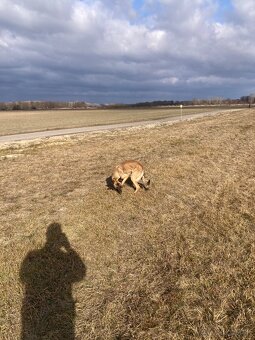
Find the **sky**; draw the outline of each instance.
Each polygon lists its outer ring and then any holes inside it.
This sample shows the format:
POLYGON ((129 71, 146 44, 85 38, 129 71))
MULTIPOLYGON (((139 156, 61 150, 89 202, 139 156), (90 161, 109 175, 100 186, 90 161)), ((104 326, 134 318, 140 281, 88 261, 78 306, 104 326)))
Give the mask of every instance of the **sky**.
POLYGON ((131 103, 158 100, 187 100, 195 98, 238 98, 255 92, 255 0, 70 0, 0 0, 0 101, 42 100, 84 101, 98 103, 131 103))

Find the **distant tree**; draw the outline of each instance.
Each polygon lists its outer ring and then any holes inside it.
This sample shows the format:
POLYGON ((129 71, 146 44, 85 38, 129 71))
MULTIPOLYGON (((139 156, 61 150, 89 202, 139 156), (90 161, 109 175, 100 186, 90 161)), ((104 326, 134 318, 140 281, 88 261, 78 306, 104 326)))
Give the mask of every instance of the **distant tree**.
POLYGON ((193 98, 192 100, 192 104, 195 105, 201 105, 201 99, 197 98, 193 98))
POLYGON ((222 104, 223 100, 223 98, 221 97, 211 97, 213 98, 209 99, 209 103, 213 105, 218 105, 222 104))
POLYGON ((19 104, 14 104, 12 108, 12 110, 21 110, 21 108, 19 104))
POLYGON ((255 94, 250 94, 248 98, 249 107, 253 104, 255 103, 255 94))
POLYGON ((8 110, 8 105, 7 107, 6 103, 1 102, 0 105, 0 109, 1 111, 5 111, 8 110))

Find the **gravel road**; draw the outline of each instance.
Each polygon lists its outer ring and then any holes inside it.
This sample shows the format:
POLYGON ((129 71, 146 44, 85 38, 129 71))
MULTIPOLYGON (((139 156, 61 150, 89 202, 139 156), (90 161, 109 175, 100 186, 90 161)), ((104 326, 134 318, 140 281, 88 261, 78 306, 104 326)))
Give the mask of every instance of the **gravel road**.
POLYGON ((176 122, 182 120, 184 121, 200 117, 208 116, 217 114, 223 112, 237 111, 241 109, 229 109, 231 110, 212 111, 201 113, 193 114, 189 114, 182 117, 182 119, 180 115, 156 120, 151 120, 135 122, 123 123, 103 125, 91 126, 76 128, 41 131, 26 133, 0 136, 0 143, 8 143, 20 141, 39 139, 43 138, 47 138, 55 136, 64 136, 89 132, 96 132, 103 131, 120 129, 134 127, 149 125, 157 125, 168 122, 176 122))

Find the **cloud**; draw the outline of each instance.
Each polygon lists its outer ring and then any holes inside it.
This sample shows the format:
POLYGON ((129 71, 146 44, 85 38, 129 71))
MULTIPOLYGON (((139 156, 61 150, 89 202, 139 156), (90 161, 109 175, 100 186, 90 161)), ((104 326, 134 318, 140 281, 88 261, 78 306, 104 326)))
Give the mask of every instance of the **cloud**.
POLYGON ((174 0, 144 0, 142 5, 136 6, 132 0, 117 1, 109 0, 104 1, 58 0, 53 1, 15 0, 0 0, 0 100, 44 99, 61 100, 83 100, 101 102, 131 102, 143 100, 166 99, 183 99, 197 97, 209 97, 214 96, 237 97, 254 91, 255 85, 254 75, 255 49, 253 45, 255 10, 254 1, 233 0, 231 12, 224 16, 223 20, 218 21, 214 14, 220 10, 219 1, 211 0, 178 1, 174 0))

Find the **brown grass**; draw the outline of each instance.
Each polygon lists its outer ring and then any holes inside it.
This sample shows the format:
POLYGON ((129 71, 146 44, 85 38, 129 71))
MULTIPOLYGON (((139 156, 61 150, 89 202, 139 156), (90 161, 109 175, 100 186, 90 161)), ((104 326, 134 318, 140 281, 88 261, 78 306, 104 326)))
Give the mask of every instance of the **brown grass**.
MULTIPOLYGON (((111 124, 164 118, 180 115, 180 108, 172 107, 170 108, 128 109, 115 109, 71 110, 49 110, 27 111, 0 111, 0 136, 5 135, 29 132, 67 128, 92 126, 106 124, 111 124)), ((210 107, 188 107, 183 108, 183 115, 212 111, 217 111, 220 109, 224 109, 216 106, 210 107)), ((228 105, 225 109, 230 109, 228 105)))
POLYGON ((255 332, 255 216, 254 212, 255 176, 254 150, 255 144, 254 109, 230 114, 224 114, 160 127, 136 129, 68 138, 55 138, 43 143, 22 144, 1 151, 0 196, 0 290, 2 295, 0 313, 0 339, 18 339, 22 328, 22 319, 38 322, 31 332, 40 332, 40 337, 32 337, 31 333, 26 339, 72 339, 72 326, 62 320, 75 320, 75 339, 253 339, 255 332), (149 191, 140 190, 136 196, 132 188, 126 185, 121 195, 107 188, 104 181, 111 173, 112 166, 127 158, 140 159, 153 183, 149 191), (66 262, 52 250, 45 250, 46 229, 53 222, 59 223, 66 235, 55 239, 56 249, 65 246, 66 262), (76 317, 72 314, 73 310, 68 299, 76 302, 76 317), (42 305, 46 312, 43 316, 38 312, 42 305), (47 311, 51 311, 51 320, 47 319, 47 311), (67 292, 72 284, 72 296, 67 292))

